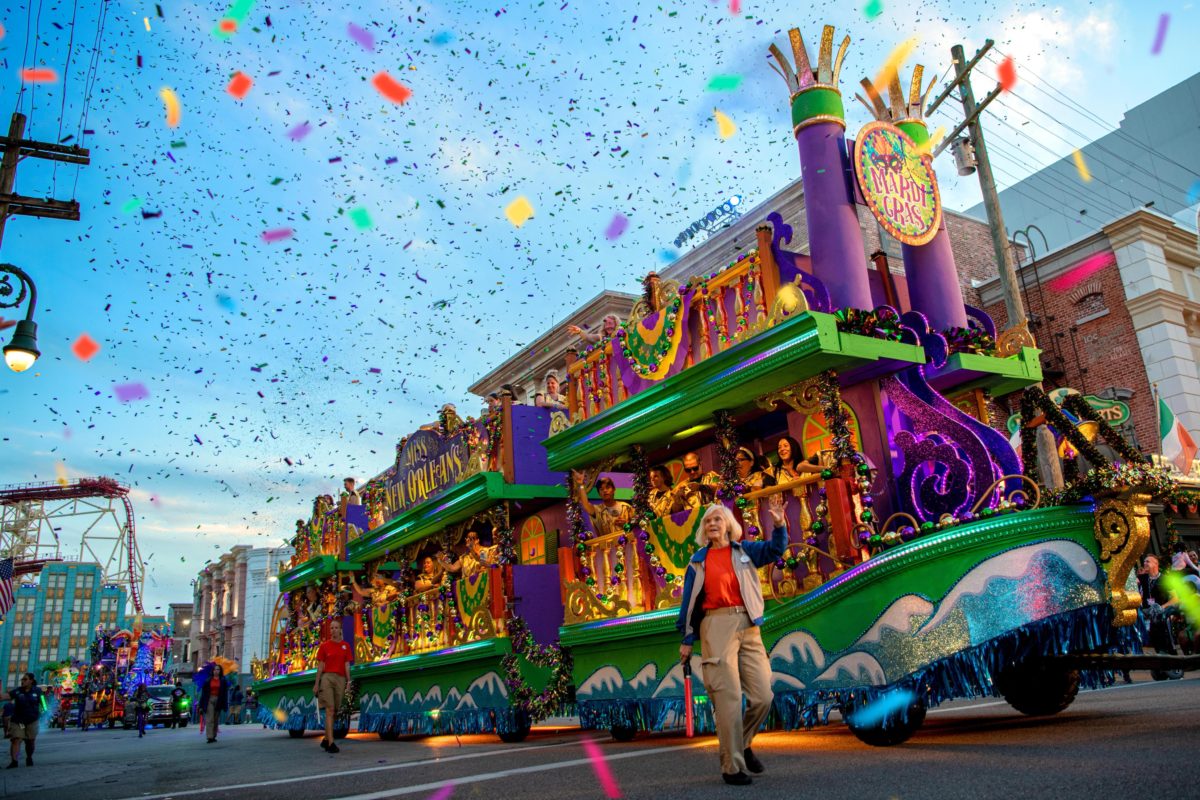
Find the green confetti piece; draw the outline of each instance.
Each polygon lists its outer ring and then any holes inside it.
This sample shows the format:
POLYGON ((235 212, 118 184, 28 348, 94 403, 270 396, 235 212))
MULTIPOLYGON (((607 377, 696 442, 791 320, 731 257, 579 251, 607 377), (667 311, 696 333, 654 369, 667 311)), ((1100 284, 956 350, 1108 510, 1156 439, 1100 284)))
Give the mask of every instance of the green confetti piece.
POLYGON ((863 13, 867 20, 872 20, 881 14, 883 10, 883 5, 882 0, 870 0, 863 9, 863 13))
POLYGON ((707 90, 716 92, 725 91, 732 91, 737 89, 742 81, 741 75, 717 75, 712 77, 707 87, 707 90))
POLYGON ((366 208, 360 206, 349 211, 349 216, 351 220, 358 229, 363 230, 372 228, 373 224, 369 213, 366 208))
POLYGON ((1165 587, 1179 601, 1179 605, 1183 611, 1185 616, 1190 624, 1195 625, 1200 622, 1200 596, 1188 586, 1181 575, 1175 572, 1163 572, 1161 579, 1165 587))
POLYGON ((124 203, 121 208, 121 212, 124 214, 128 214, 132 213, 141 207, 143 202, 140 198, 132 198, 124 203))

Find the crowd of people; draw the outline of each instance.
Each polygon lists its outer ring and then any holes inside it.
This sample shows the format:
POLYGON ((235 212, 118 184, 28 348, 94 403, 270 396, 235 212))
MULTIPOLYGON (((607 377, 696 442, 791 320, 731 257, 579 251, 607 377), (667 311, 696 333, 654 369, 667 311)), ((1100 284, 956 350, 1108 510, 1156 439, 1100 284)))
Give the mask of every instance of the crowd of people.
POLYGON ((1147 553, 1137 574, 1150 633, 1149 642, 1156 650, 1171 653, 1177 648, 1187 655, 1200 653, 1200 619, 1190 618, 1183 612, 1185 601, 1200 594, 1200 561, 1195 550, 1189 551, 1183 542, 1176 542, 1171 548, 1169 569, 1163 570, 1159 556, 1147 553), (1178 576, 1178 582, 1167 579, 1168 575, 1178 576))

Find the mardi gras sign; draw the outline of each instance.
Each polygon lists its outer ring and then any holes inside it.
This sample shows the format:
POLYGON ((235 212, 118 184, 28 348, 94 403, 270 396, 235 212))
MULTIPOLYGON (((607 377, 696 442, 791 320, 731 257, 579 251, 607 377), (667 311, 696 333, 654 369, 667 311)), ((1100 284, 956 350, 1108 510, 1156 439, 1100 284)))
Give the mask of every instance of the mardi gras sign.
POLYGON ((855 145, 854 160, 858 182, 867 205, 881 225, 898 241, 911 245, 922 245, 933 239, 941 223, 940 197, 930 160, 921 156, 914 141, 905 133, 890 123, 875 121, 861 129, 855 145))
POLYGON ((469 443, 470 428, 464 427, 452 435, 445 437, 433 430, 420 430, 409 436, 399 454, 395 470, 388 476, 384 491, 385 518, 389 519, 404 510, 435 496, 474 472, 469 443))

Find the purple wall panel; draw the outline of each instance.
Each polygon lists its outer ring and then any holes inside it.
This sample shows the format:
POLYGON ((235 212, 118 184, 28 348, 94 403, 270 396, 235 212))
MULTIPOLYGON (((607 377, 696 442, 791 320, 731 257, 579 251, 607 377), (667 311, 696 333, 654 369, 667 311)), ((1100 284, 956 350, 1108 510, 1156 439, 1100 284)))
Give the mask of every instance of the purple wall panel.
POLYGON ((536 641, 543 644, 556 642, 558 638, 558 629, 563 624, 564 616, 557 565, 514 565, 513 570, 514 604, 516 613, 524 619, 536 641))

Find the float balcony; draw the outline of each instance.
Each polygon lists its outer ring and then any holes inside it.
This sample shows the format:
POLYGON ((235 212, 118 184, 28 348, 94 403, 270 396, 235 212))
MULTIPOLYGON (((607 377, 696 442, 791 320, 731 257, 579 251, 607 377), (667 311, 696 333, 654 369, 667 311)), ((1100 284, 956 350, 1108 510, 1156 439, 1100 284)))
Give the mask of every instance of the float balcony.
POLYGON ((501 502, 510 500, 523 501, 540 498, 553 499, 566 499, 566 485, 508 484, 500 472, 479 472, 439 494, 402 512, 385 524, 362 535, 347 545, 347 552, 352 560, 365 563, 408 544, 419 540, 448 526, 462 521, 501 502))
POLYGON ((717 353, 639 393, 630 396, 598 414, 579 421, 545 441, 550 470, 576 469, 622 452, 634 444, 653 447, 689 436, 712 424, 713 412, 723 409, 735 411, 753 406, 757 398, 804 380, 830 368, 841 371, 843 382, 854 383, 926 362, 919 346, 838 331, 834 315, 807 310, 731 348, 717 353))
POLYGON ((341 571, 353 571, 362 569, 363 564, 353 561, 339 561, 335 555, 322 555, 314 557, 295 567, 282 573, 279 577, 279 587, 281 592, 287 592, 317 581, 341 571))
POLYGON ((958 352, 951 354, 943 366, 936 369, 928 369, 926 375, 928 382, 941 393, 969 391, 975 389, 985 389, 995 397, 1001 397, 1043 380, 1039 349, 1026 347, 1010 357, 1000 357, 971 353, 958 352))

